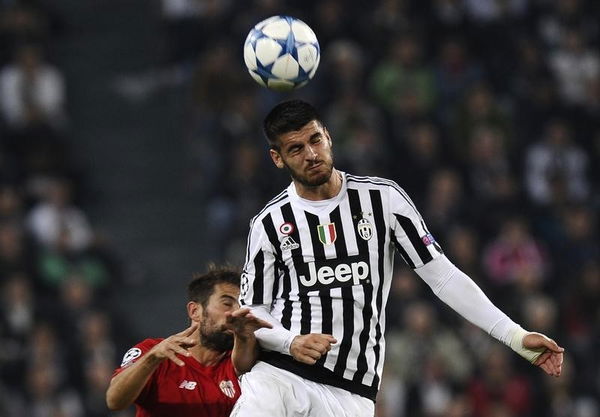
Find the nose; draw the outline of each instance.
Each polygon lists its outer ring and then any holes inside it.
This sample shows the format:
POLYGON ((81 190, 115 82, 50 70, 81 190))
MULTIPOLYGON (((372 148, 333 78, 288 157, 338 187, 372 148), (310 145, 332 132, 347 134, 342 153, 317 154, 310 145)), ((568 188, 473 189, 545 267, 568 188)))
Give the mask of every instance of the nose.
POLYGON ((311 145, 309 145, 306 147, 307 151, 307 158, 312 160, 317 158, 317 153, 313 146, 311 145))

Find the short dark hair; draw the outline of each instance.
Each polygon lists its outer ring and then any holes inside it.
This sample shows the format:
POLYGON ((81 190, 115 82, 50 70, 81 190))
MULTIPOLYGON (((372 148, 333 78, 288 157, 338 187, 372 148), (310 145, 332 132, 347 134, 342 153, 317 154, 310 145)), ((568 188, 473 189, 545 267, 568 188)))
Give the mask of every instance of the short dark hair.
POLYGON ((214 293, 215 287, 219 284, 231 284, 239 287, 240 283, 240 277, 241 271, 236 268, 229 266, 224 266, 210 265, 207 272, 203 274, 195 273, 192 275, 192 279, 189 283, 187 289, 188 297, 188 301, 199 303, 205 308, 211 295, 214 293))
POLYGON ((273 149, 278 149, 278 140, 280 136, 286 133, 299 130, 308 123, 312 121, 316 121, 322 125, 321 119, 315 107, 304 101, 295 99, 282 102, 275 106, 264 119, 263 125, 263 129, 270 146, 273 149))

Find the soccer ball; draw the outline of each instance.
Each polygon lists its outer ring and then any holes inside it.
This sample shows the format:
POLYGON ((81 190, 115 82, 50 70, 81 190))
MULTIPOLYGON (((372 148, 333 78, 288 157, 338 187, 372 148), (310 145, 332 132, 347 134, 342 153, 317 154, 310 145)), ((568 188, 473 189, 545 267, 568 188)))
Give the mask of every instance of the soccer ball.
POLYGON ((320 48, 316 35, 308 25, 300 20, 289 16, 274 16, 260 22, 249 32, 244 45, 244 60, 250 74, 254 80, 262 86, 278 91, 287 91, 304 86, 314 76, 320 62, 320 48))

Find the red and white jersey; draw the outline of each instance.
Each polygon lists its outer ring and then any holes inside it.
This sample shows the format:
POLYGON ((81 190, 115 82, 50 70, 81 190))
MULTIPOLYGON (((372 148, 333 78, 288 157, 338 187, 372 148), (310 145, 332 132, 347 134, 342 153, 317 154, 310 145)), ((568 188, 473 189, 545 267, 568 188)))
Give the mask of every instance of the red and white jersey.
MULTIPOLYGON (((186 364, 181 367, 168 360, 163 361, 151 376, 146 385, 135 402, 136 406, 136 417, 224 417, 229 415, 240 394, 240 389, 237 376, 231 360, 231 351, 215 366, 204 366, 192 357, 177 356, 186 364)), ((115 370, 113 377, 132 365, 137 360, 163 339, 147 339, 130 349, 125 354, 121 366, 115 370)))

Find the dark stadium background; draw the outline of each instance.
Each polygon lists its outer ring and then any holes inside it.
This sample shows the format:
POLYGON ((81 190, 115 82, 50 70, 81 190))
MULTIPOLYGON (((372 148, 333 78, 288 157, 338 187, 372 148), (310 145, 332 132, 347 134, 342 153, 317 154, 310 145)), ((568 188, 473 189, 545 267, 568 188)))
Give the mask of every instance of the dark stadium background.
POLYGON ((185 327, 184 288, 193 271, 202 271, 210 260, 241 265, 249 219, 289 181, 271 166, 260 129, 261 118, 273 104, 288 97, 303 97, 318 106, 333 136, 337 166, 351 173, 392 177, 410 193, 448 257, 473 278, 497 305, 525 327, 552 335, 567 351, 562 378, 549 378, 439 304, 416 275, 399 264, 388 306, 388 351, 378 416, 477 417, 596 417, 600 415, 600 278, 598 228, 600 145, 599 5, 592 0, 277 1, 273 0, 1 0, 0 5, 0 329, 0 416, 107 416, 103 394, 112 371, 129 345, 147 337, 166 336, 185 327), (322 60, 314 81, 295 94, 278 94, 258 87, 243 68, 242 43, 253 24, 276 13, 300 17, 314 29, 321 43, 322 60))

